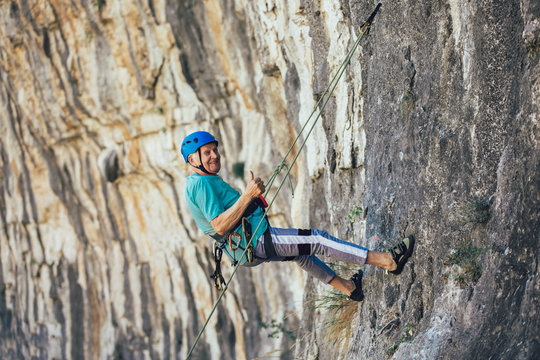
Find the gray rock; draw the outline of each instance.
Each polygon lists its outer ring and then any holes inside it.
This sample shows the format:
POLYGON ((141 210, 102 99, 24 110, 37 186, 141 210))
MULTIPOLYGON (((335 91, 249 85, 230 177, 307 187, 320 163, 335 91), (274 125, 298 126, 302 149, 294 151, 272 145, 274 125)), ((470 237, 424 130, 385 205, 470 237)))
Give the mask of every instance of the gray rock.
MULTIPOLYGON (((239 162, 268 180, 326 89, 376 3, 359 1, 216 1, 76 2, 33 4, 17 0, 0 4, 0 310, 0 358, 101 358, 152 359, 185 358, 219 294, 213 288, 211 242, 197 229, 182 198, 188 169, 178 156, 180 140, 189 132, 203 128, 218 136, 223 160, 222 176, 241 190, 246 182, 233 176, 232 165, 239 162)), ((368 36, 362 40, 290 173, 294 189, 285 184, 269 215, 273 226, 316 227, 369 248, 381 250, 413 232, 418 240, 415 253, 398 278, 366 265, 363 303, 343 308, 346 316, 341 318, 316 299, 328 299, 329 287, 306 276, 290 262, 239 270, 195 350, 193 359, 254 359, 272 354, 283 359, 537 359, 540 349, 538 260, 540 199, 538 127, 540 89, 539 44, 540 7, 536 1, 400 0, 383 4, 368 36)), ((337 270, 346 278, 356 270, 336 263, 337 270)), ((223 264, 226 279, 233 268, 223 264)), ((299 140, 306 139, 310 123, 299 140)), ((301 150, 298 142, 291 155, 301 150)))

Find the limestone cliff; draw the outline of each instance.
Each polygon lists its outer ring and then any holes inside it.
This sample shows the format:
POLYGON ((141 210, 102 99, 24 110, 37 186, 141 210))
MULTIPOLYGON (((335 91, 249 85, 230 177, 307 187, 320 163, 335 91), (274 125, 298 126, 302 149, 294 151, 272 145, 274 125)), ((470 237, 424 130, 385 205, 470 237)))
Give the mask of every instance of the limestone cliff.
MULTIPOLYGON (((0 281, 0 358, 141 359, 184 358, 218 295, 208 276, 212 271, 211 243, 196 227, 187 210, 183 193, 187 169, 178 156, 179 141, 189 132, 203 128, 218 136, 223 157, 223 176, 241 190, 245 184, 236 164, 269 179, 357 36, 359 27, 377 4, 369 1, 127 0, 0 1, 0 281)), ((411 262, 399 278, 366 266, 364 302, 349 309, 352 314, 341 338, 332 340, 329 311, 314 299, 326 298, 329 290, 287 262, 240 270, 193 354, 199 359, 249 359, 270 357, 309 359, 423 358, 428 359, 535 359, 540 355, 539 281, 538 276, 540 186, 539 111, 540 85, 540 4, 531 0, 399 1, 384 3, 369 36, 361 44, 291 173, 295 195, 286 186, 271 211, 272 225, 323 228, 340 237, 371 248, 383 249, 404 234, 414 233, 419 241, 411 262)))

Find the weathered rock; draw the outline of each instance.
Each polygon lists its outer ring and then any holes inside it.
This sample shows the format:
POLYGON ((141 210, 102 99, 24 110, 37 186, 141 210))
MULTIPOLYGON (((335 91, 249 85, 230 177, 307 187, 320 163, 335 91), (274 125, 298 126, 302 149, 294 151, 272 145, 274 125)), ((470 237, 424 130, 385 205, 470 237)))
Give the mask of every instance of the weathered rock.
MULTIPOLYGON (((14 0, 0 4, 0 220, 0 305, 2 358, 185 358, 218 295, 209 278, 213 265, 210 241, 195 227, 182 196, 187 169, 178 156, 179 140, 197 128, 212 131, 219 139, 224 162, 222 175, 241 189, 245 182, 233 176, 233 164, 242 162, 264 179, 270 177, 310 114, 376 4, 356 1, 104 1, 31 2, 14 0)), ((318 227, 370 248, 382 248, 413 232, 419 240, 412 261, 398 278, 366 266, 366 298, 351 321, 350 335, 334 343, 326 309, 311 305, 329 290, 288 263, 239 270, 195 350, 194 359, 249 359, 277 353, 281 358, 330 359, 441 358, 534 359, 540 352, 538 303, 539 193, 540 6, 534 1, 398 1, 383 4, 370 33, 351 61, 291 173, 295 198, 286 183, 270 217, 274 226, 318 227), (363 213, 352 224, 346 215, 360 205, 363 213)))

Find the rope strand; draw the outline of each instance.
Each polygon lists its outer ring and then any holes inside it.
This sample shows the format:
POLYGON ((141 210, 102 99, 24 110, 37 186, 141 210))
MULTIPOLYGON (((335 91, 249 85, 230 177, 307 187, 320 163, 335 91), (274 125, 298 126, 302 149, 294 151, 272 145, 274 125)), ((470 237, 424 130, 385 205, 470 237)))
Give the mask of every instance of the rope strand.
MULTIPOLYGON (((316 104, 312 112, 298 134, 281 162, 276 168, 267 185, 268 188, 265 194, 265 198, 268 195, 277 176, 284 168, 287 168, 286 174, 280 183, 277 189, 256 228, 252 233, 248 243, 252 242, 254 236, 257 232, 268 214, 277 196, 288 177, 292 188, 293 189, 290 173, 299 156, 314 128, 322 114, 340 79, 364 35, 367 35, 374 17, 382 3, 379 3, 369 18, 360 28, 360 34, 337 71, 321 97, 316 104), (317 109, 325 97, 327 95, 318 113, 294 158, 288 167, 285 162, 304 131, 306 129, 317 109)), ((199 332, 185 360, 189 360, 196 346, 221 300, 240 265, 240 262, 235 266, 228 280, 225 284, 208 317, 202 328, 199 332)), ((248 247, 246 248, 239 259, 245 258, 248 247)))

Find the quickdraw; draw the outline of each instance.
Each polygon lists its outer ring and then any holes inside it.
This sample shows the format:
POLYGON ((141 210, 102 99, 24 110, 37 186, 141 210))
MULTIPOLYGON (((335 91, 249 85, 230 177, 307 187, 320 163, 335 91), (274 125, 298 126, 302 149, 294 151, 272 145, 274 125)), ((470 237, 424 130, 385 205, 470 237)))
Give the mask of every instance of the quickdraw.
POLYGON ((246 251, 247 260, 250 264, 255 262, 255 252, 253 246, 252 240, 251 225, 247 217, 243 217, 242 220, 242 230, 244 234, 244 235, 248 242, 247 245, 247 253, 246 251))
POLYGON ((225 283, 225 281, 222 275, 221 268, 221 261, 223 252, 222 247, 223 245, 216 242, 214 242, 214 258, 216 266, 216 268, 214 272, 211 276, 211 277, 214 281, 215 286, 218 291, 222 291, 223 290, 223 286, 225 283))

